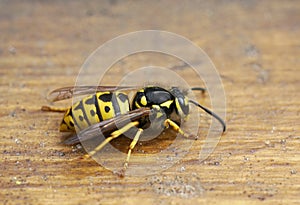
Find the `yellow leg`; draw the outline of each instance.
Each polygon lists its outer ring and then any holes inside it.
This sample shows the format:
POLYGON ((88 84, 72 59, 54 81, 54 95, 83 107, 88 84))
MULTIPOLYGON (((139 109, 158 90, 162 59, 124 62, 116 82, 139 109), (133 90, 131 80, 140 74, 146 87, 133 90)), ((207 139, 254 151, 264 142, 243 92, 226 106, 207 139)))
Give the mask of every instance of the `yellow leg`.
POLYGON ((84 156, 86 158, 88 158, 94 155, 97 151, 101 150, 104 146, 112 140, 118 137, 131 128, 138 125, 140 123, 136 121, 134 122, 129 123, 120 129, 115 131, 111 133, 111 136, 107 138, 99 145, 93 150, 84 156))
POLYGON ((144 129, 139 128, 134 138, 129 147, 129 149, 127 155, 126 161, 125 161, 123 169, 121 171, 120 175, 123 176, 124 176, 125 172, 128 167, 128 165, 132 151, 136 145, 139 139, 141 134, 142 134, 143 130, 144 129))
POLYGON ((41 109, 43 111, 59 112, 65 112, 69 109, 67 108, 61 108, 46 106, 42 106, 41 109))
POLYGON ((187 138, 194 137, 195 137, 194 135, 185 133, 176 123, 169 119, 166 119, 164 123, 165 127, 169 128, 167 127, 171 126, 171 128, 183 136, 187 138))

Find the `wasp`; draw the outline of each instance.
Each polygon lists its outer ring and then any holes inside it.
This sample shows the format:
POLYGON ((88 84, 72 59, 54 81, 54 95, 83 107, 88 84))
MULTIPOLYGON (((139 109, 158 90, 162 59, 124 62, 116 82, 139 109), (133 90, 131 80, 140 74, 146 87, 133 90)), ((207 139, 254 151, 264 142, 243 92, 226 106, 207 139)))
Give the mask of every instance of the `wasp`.
MULTIPOLYGON (((202 109, 207 113, 217 119, 221 123, 224 133, 226 129, 226 124, 220 117, 210 110, 197 102, 187 97, 178 87, 172 87, 168 90, 158 86, 146 86, 136 91, 131 101, 125 91, 136 89, 132 86, 74 86, 61 88, 54 90, 48 95, 53 102, 71 98, 76 95, 83 95, 90 94, 66 109, 57 108, 46 106, 41 107, 43 111, 52 111, 65 112, 63 119, 60 125, 60 131, 75 133, 68 138, 63 143, 67 145, 73 145, 93 138, 103 134, 105 139, 91 151, 87 153, 87 157, 93 156, 107 144, 114 139, 120 136, 132 128, 138 128, 128 148, 127 155, 124 165, 120 173, 123 177, 128 166, 132 152, 137 143, 142 136, 143 131, 153 123, 164 129, 169 127, 184 137, 190 137, 191 135, 183 131, 180 127, 178 120, 187 119, 191 111, 190 104, 193 104, 202 109), (81 132, 77 135, 76 132, 81 132)), ((192 88, 192 90, 198 90, 205 92, 205 88, 192 88)))

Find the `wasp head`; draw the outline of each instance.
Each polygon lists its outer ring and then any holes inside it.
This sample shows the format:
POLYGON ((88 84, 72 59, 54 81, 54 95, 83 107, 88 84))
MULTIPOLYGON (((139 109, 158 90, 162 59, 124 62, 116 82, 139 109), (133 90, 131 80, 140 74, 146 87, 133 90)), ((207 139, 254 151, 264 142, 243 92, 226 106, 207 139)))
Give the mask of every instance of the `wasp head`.
POLYGON ((188 116, 189 112, 189 104, 188 97, 185 95, 183 93, 180 89, 176 87, 172 87, 170 91, 174 97, 175 99, 175 110, 178 115, 182 118, 186 118, 188 116))

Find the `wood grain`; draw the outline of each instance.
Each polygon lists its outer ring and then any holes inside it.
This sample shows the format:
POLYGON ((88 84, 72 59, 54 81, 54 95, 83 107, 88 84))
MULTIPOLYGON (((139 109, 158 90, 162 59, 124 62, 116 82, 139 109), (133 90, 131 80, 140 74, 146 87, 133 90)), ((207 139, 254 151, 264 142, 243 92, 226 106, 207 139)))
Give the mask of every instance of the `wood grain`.
MULTIPOLYGON (((194 204, 198 203, 217 204, 255 204, 261 202, 269 204, 296 204, 300 202, 300 134, 299 130, 300 100, 299 88, 300 84, 300 26, 300 5, 298 1, 159 1, 65 1, 9 1, 1 0, 0 5, 0 126, 1 136, 0 153, 1 157, 0 196, 4 204, 52 204, 58 202, 65 204, 134 204, 143 202, 145 204, 194 204), (93 159, 79 160, 83 153, 75 147, 66 147, 60 144, 61 134, 57 131, 62 115, 55 113, 47 113, 40 111, 40 107, 48 103, 45 99, 47 92, 55 88, 73 85, 81 65, 91 52, 105 42, 121 34, 142 29, 154 29, 170 31, 189 38, 204 50, 210 57, 220 73, 226 93, 228 131, 221 139, 215 151, 203 162, 199 163, 193 151, 178 163, 159 174, 142 177, 129 176, 122 179, 100 166, 93 159)), ((207 123, 202 123, 199 135, 205 134, 208 127, 207 123)), ((147 62, 138 57, 134 65, 142 65, 147 62)), ((123 63, 123 70, 131 66, 129 59, 123 63)), ((108 82, 113 82, 115 73, 111 73, 108 82)), ((191 75, 182 71, 184 77, 192 79, 191 75)), ((159 60, 168 66, 169 61, 159 60)), ((209 104, 209 99, 205 99, 204 104, 209 104)))

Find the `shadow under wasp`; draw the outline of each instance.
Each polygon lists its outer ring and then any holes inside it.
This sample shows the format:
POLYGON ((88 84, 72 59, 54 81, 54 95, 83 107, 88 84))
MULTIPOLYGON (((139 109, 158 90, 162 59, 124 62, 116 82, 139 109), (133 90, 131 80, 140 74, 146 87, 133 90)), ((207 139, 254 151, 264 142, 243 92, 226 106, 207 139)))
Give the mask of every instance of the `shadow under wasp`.
MULTIPOLYGON (((197 102, 187 97, 186 94, 177 87, 173 87, 168 90, 157 86, 147 86, 138 90, 133 86, 78 86, 76 87, 65 87, 54 90, 49 94, 49 99, 54 102, 71 98, 74 96, 91 94, 90 95, 73 104, 71 107, 64 109, 46 106, 41 107, 43 111, 48 111, 65 112, 63 119, 60 125, 60 131, 74 133, 63 142, 65 145, 71 145, 90 140, 100 135, 104 135, 106 138, 91 151, 87 153, 86 157, 90 157, 94 155, 104 147, 108 143, 133 128, 138 128, 129 146, 123 167, 119 173, 123 177, 129 163, 132 151, 141 137, 144 130, 148 128, 153 123, 165 129, 169 127, 184 137, 189 137, 194 135, 189 134, 182 130, 177 120, 184 120, 188 117, 191 110, 189 104, 193 104, 202 109, 207 113, 217 119, 221 123, 224 133, 226 129, 226 124, 220 117, 210 110, 204 107, 197 102), (131 102, 125 91, 136 90, 135 94, 131 102)), ((205 92, 205 89, 196 87, 191 89, 205 92)))

